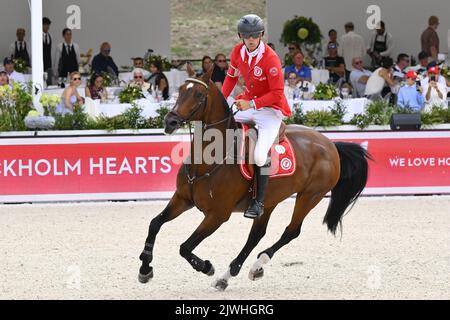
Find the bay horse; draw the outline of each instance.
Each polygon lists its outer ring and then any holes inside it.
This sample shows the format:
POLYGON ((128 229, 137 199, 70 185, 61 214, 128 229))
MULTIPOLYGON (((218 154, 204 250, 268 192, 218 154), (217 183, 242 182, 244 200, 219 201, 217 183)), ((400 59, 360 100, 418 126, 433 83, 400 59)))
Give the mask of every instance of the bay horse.
MULTIPOLYGON (((368 174, 368 161, 371 157, 364 148, 357 144, 340 142, 334 143, 320 133, 312 129, 297 125, 288 125, 285 134, 290 140, 295 153, 297 170, 293 176, 270 180, 266 193, 264 215, 254 220, 247 240, 242 250, 232 262, 224 275, 213 282, 212 286, 222 291, 227 288, 229 279, 238 275, 244 262, 265 234, 268 223, 272 213, 279 203, 297 193, 295 205, 291 220, 281 237, 274 245, 259 254, 256 261, 250 270, 249 277, 253 281, 262 278, 264 273, 263 265, 269 262, 277 251, 299 236, 304 219, 313 208, 331 191, 331 198, 323 222, 335 236, 338 226, 342 226, 342 218, 347 208, 356 202, 366 185, 368 174)), ((233 212, 244 212, 251 200, 252 182, 243 178, 238 164, 217 163, 213 164, 201 163, 181 166, 177 176, 176 190, 167 207, 157 216, 150 223, 144 249, 139 258, 142 262, 138 278, 141 283, 147 283, 153 276, 153 250, 156 236, 163 224, 173 220, 189 209, 196 207, 204 214, 204 219, 195 231, 180 247, 180 254, 197 271, 210 276, 214 275, 215 270, 211 262, 200 258, 193 253, 194 249, 228 220, 233 212)), ((236 129, 236 124, 231 109, 220 91, 211 80, 212 69, 201 77, 190 78, 180 88, 179 96, 173 109, 165 118, 165 134, 172 134, 184 124, 193 121, 202 121, 203 129, 214 128, 221 131, 224 137, 226 129, 236 129)), ((203 141, 201 145, 205 148, 209 144, 203 141)))

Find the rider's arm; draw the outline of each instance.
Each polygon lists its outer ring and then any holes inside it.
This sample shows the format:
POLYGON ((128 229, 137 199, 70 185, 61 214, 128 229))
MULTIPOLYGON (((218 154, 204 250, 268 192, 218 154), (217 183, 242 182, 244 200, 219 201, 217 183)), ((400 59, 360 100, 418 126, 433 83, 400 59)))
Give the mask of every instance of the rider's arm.
POLYGON ((281 100, 284 96, 284 77, 282 72, 280 60, 274 57, 268 65, 267 70, 265 70, 270 88, 268 93, 254 100, 256 109, 262 108, 273 105, 281 100))

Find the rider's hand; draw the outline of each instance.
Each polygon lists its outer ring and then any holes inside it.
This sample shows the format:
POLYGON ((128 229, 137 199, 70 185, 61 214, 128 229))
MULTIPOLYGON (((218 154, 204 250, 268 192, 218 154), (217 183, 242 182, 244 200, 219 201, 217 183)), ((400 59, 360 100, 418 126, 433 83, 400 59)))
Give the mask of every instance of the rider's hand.
POLYGON ((249 109, 251 109, 250 102, 251 101, 243 100, 236 100, 236 104, 237 108, 241 111, 245 111, 249 109))

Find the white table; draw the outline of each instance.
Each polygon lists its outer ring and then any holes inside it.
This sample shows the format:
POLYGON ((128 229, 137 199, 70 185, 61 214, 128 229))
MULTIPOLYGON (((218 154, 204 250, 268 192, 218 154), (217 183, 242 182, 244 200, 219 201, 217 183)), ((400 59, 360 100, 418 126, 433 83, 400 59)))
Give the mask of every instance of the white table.
MULTIPOLYGON (((124 89, 121 87, 107 87, 106 89, 108 93, 108 97, 113 98, 111 97, 118 96, 119 92, 124 89)), ((44 93, 51 95, 55 95, 62 96, 64 89, 62 88, 52 88, 44 90, 44 93)), ((80 95, 80 96, 85 97, 85 86, 81 86, 77 88, 77 90, 80 95)))
MULTIPOLYGON (((98 100, 95 99, 93 107, 94 107, 93 116, 98 116, 102 114, 107 117, 113 117, 119 115, 123 113, 128 109, 132 107, 132 104, 109 103, 102 103, 98 100)), ((154 117, 158 116, 157 110, 163 106, 173 106, 174 102, 167 101, 160 103, 153 102, 145 99, 141 99, 136 101, 137 104, 143 108, 142 114, 145 118, 154 117)))
POLYGON ((311 82, 315 85, 316 85, 320 83, 327 83, 330 77, 330 74, 328 70, 324 69, 312 69, 311 72, 312 77, 312 81, 311 82))
MULTIPOLYGON (((292 109, 297 103, 301 110, 305 113, 309 111, 318 110, 328 110, 336 105, 334 100, 288 100, 289 104, 292 109)), ((356 99, 347 99, 341 100, 346 107, 346 113, 343 119, 345 123, 348 122, 353 118, 355 114, 359 114, 364 113, 366 105, 368 104, 369 100, 365 98, 360 98, 356 99)))

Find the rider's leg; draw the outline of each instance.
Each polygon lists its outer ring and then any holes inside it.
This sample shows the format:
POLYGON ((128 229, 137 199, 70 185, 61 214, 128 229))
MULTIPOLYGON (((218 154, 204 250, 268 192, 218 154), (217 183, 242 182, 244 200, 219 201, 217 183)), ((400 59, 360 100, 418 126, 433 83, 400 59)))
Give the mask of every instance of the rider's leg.
POLYGON ((255 170, 257 189, 256 197, 252 202, 250 206, 244 214, 245 217, 253 219, 258 217, 264 213, 264 203, 265 193, 269 180, 270 159, 268 157, 269 152, 278 135, 278 134, 282 120, 282 116, 281 112, 271 108, 264 108, 255 113, 255 121, 258 127, 258 140, 256 144, 254 156, 255 164, 255 170))

